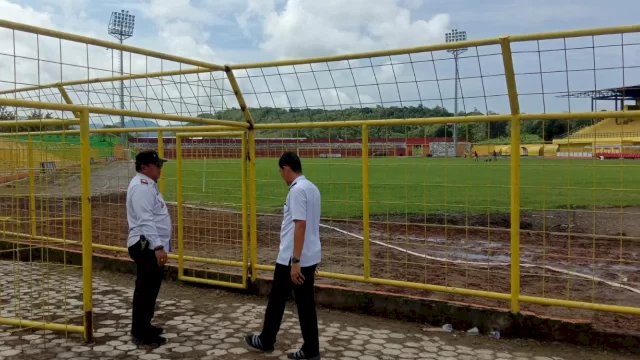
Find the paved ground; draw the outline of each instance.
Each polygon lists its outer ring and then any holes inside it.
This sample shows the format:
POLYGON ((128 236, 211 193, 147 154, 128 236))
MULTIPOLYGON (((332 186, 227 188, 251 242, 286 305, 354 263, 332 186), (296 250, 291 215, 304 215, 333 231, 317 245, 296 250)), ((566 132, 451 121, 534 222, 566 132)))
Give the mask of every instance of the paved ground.
MULTIPOLYGON (((300 345, 300 333, 293 306, 287 311, 276 351, 268 356, 247 351, 242 344, 242 336, 246 333, 260 330, 266 299, 172 282, 164 282, 155 322, 165 325, 168 344, 155 350, 140 348, 130 343, 129 330, 133 276, 100 272, 94 276, 96 339, 94 344, 84 344, 79 335, 40 330, 20 329, 0 325, 0 359, 139 359, 143 360, 164 359, 285 359, 285 351, 297 349, 300 345)), ((321 344, 323 359, 347 360, 406 359, 472 360, 495 359, 542 360, 633 359, 633 357, 594 349, 525 340, 492 339, 485 336, 468 336, 463 333, 450 334, 425 331, 425 325, 320 309, 321 344)), ((58 265, 30 264, 0 261, 0 280, 1 312, 3 317, 14 317, 18 314, 34 320, 48 319, 79 324, 81 315, 80 274, 77 268, 65 269, 58 265)))

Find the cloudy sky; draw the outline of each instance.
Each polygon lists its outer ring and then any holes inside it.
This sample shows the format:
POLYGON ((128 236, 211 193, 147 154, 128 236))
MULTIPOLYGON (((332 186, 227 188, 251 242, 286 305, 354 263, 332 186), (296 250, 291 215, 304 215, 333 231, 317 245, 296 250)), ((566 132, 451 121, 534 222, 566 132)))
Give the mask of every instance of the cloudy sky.
MULTIPOLYGON (((135 35, 127 44, 222 64, 306 57, 428 44, 443 42, 445 33, 452 28, 462 28, 473 38, 495 37, 500 35, 634 24, 640 11, 640 0, 618 0, 615 6, 606 6, 601 0, 581 0, 578 6, 567 0, 540 0, 536 3, 523 0, 439 0, 102 0, 0 0, 0 18, 110 40, 106 30, 111 11, 126 9, 136 15, 135 35)), ((640 45, 640 35, 625 35, 625 48, 623 53, 620 35, 596 39, 594 50, 590 38, 544 43, 542 49, 574 48, 576 50, 538 53, 535 43, 514 46, 514 50, 534 52, 516 55, 515 62, 521 94, 554 93, 546 102, 541 96, 522 97, 524 111, 565 111, 571 106, 584 108, 588 103, 581 102, 571 105, 565 100, 557 100, 555 94, 572 90, 585 90, 640 82, 640 45), (567 74, 567 70, 590 69, 583 72, 567 74)), ((376 83, 415 82, 411 90, 396 86, 390 92, 379 88, 369 94, 366 89, 349 88, 349 81, 345 81, 343 90, 328 92, 321 90, 322 74, 316 78, 317 102, 309 94, 300 98, 272 95, 278 90, 265 79, 263 86, 270 95, 261 101, 260 81, 240 81, 248 95, 252 106, 359 106, 378 103, 414 105, 422 101, 429 106, 440 104, 452 110, 453 83, 447 80, 453 76, 453 62, 444 62, 435 66, 418 56, 378 59, 368 63, 376 83), (431 76, 439 77, 439 82, 424 83, 431 76)), ((502 69, 496 47, 479 50, 469 49, 459 64, 466 110, 508 111, 504 90, 504 77, 496 76, 502 69)), ((95 71, 88 75, 79 74, 77 70, 60 73, 35 64, 10 64, 11 56, 0 56, 0 88, 12 88, 14 83, 42 83, 79 77, 109 76, 95 71)), ((17 36, 16 52, 42 58, 57 51, 57 44, 43 39, 38 47, 31 38, 17 36), (50 46, 50 51, 39 50, 50 46)), ((91 67, 108 69, 113 60, 98 49, 93 49, 91 67)), ((66 63, 69 57, 81 62, 87 57, 86 50, 70 45, 64 50, 66 63)), ((13 43, 7 30, 0 34, 0 52, 11 55, 13 43)), ((132 59, 131 71, 138 72, 150 66, 148 61, 139 63, 132 59)), ((369 80, 360 81, 351 69, 352 84, 366 85, 369 80)), ((279 75, 284 90, 291 90, 284 75, 279 75)), ((361 63, 343 64, 343 70, 361 63)), ((237 75, 265 76, 250 72, 237 75)), ((609 108, 611 104, 601 103, 599 108, 609 108)), ((292 80, 299 80, 304 76, 299 74, 292 80)), ((445 52, 434 57, 446 58, 445 52)), ((304 90, 305 84, 299 82, 300 90, 304 90)), ((318 66, 309 70, 320 71, 318 66)))

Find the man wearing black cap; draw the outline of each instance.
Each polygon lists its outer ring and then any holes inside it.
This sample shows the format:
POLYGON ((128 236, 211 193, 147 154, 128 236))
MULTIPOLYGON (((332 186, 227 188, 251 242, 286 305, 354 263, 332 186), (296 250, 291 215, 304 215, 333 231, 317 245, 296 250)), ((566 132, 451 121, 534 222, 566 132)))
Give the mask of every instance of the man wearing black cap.
POLYGON ((168 210, 165 202, 157 187, 157 181, 160 177, 162 166, 167 160, 159 158, 156 151, 149 150, 140 152, 135 159, 136 176, 131 180, 127 192, 127 200, 126 204, 129 233, 127 244, 130 257, 135 261, 137 269, 137 275, 133 300, 131 335, 135 344, 156 347, 166 344, 166 339, 160 336, 164 329, 152 325, 151 321, 154 315, 156 301, 164 274, 164 266, 167 261, 167 252, 170 251, 172 226, 168 210))

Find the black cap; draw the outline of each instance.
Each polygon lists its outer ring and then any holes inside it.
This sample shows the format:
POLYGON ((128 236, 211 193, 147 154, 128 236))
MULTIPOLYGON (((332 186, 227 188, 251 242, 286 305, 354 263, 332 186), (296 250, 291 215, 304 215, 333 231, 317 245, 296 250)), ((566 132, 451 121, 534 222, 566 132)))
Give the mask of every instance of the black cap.
POLYGON ((153 150, 146 150, 137 154, 135 160, 136 164, 143 165, 156 164, 154 165, 162 166, 167 160, 159 157, 157 151, 153 150))

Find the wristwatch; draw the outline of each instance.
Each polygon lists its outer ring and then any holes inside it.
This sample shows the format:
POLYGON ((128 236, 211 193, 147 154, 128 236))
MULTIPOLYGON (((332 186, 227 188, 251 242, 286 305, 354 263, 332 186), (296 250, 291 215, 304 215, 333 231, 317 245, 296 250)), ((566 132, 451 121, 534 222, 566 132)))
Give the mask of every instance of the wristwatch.
POLYGON ((300 263, 300 259, 299 259, 295 257, 291 257, 291 262, 292 264, 296 264, 300 263))
POLYGON ((153 249, 155 250, 153 251, 163 249, 165 248, 161 245, 159 246, 153 249))

